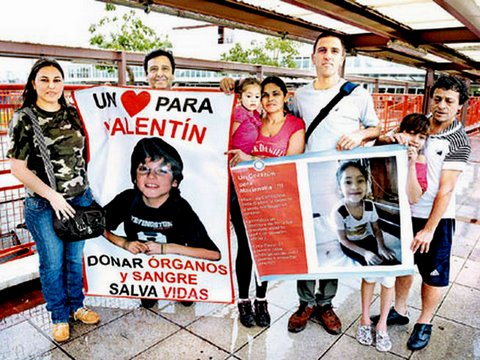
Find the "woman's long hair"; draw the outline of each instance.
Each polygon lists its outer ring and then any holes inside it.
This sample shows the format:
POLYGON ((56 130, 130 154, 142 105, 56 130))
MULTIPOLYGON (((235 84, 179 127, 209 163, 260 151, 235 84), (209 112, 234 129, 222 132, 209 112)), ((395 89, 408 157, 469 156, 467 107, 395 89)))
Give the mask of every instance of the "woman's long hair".
MULTIPOLYGON (((21 108, 29 107, 36 104, 37 98, 37 93, 34 88, 33 83, 40 69, 50 66, 55 67, 61 74, 63 80, 64 78, 64 74, 63 70, 59 64, 55 59, 51 58, 41 58, 36 61, 31 70, 26 83, 25 88, 22 95, 23 101, 21 108)), ((64 108, 68 107, 63 90, 62 95, 58 101, 60 105, 64 108)))

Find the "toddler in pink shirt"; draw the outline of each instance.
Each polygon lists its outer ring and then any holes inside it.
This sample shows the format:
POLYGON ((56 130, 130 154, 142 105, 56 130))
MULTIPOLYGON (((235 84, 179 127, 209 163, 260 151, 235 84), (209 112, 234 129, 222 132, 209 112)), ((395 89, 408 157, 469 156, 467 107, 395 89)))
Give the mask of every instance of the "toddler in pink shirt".
POLYGON ((237 88, 241 105, 236 107, 234 111, 234 120, 232 132, 232 148, 242 150, 245 154, 250 154, 256 141, 262 124, 260 114, 258 110, 260 105, 261 95, 261 91, 260 82, 255 78, 247 78, 240 81, 237 88))

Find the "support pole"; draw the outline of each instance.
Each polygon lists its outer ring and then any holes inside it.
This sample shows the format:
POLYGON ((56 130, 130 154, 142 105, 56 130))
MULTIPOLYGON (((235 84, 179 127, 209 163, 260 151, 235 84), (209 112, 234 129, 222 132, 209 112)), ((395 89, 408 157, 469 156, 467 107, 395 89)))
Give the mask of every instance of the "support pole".
POLYGON ((429 97, 430 90, 433 85, 434 81, 434 70, 432 69, 427 69, 425 80, 424 91, 424 95, 422 107, 422 111, 424 114, 428 114, 430 110, 431 102, 430 95, 429 97))
MULTIPOLYGON (((464 126, 466 125, 469 100, 467 100, 462 107, 460 114, 460 119, 459 119, 464 126)), ((467 86, 468 92, 470 93, 471 80, 469 79, 465 79, 464 77, 463 81, 464 80, 467 86)))
POLYGON ((127 84, 126 77, 126 53, 123 51, 119 51, 120 58, 117 62, 118 76, 118 85, 123 86, 127 84))

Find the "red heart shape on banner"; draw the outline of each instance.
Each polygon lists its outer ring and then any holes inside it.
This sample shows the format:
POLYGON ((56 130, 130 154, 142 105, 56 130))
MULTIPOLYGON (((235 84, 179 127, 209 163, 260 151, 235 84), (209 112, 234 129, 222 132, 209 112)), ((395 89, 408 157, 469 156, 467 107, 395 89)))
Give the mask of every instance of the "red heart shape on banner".
POLYGON ((126 90, 121 96, 121 101, 124 107, 128 114, 132 117, 137 114, 147 106, 150 101, 150 95, 147 91, 143 91, 137 94, 132 90, 126 90))

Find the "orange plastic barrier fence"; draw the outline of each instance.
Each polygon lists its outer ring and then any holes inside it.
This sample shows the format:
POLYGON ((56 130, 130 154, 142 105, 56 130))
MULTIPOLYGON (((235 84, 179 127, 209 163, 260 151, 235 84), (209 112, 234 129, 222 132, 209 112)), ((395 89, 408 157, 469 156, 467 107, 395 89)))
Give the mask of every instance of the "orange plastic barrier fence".
POLYGON ((374 106, 381 123, 383 133, 387 132, 396 127, 404 116, 410 113, 415 113, 413 112, 421 113, 422 109, 423 95, 393 94, 373 94, 374 106))
POLYGON ((21 99, 22 90, 12 89, 4 89, 0 88, 0 130, 7 129, 9 121, 12 117, 14 112, 21 104, 22 98, 21 99))
POLYGON ((469 99, 467 110, 467 114, 465 124, 464 124, 467 128, 477 124, 480 123, 480 97, 473 97, 469 99))
MULTIPOLYGON (((372 94, 376 112, 382 124, 382 131, 386 132, 397 126, 403 117, 408 114, 414 112, 422 112, 423 95, 397 94, 372 94)), ((0 85, 0 131, 8 129, 8 124, 14 112, 20 105, 22 100, 21 97, 23 90, 23 85, 14 84, 14 85, 7 84, 5 85, 0 85)), ((473 97, 469 100, 467 116, 465 123, 466 127, 480 123, 480 97, 473 97)), ((65 85, 65 94, 69 96, 71 91, 88 87, 84 85, 65 85)))

